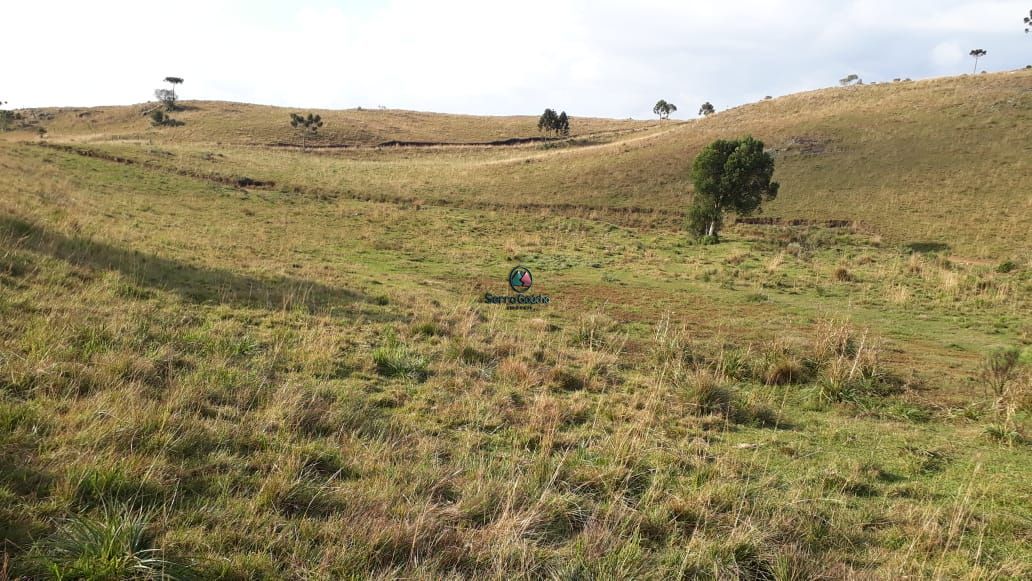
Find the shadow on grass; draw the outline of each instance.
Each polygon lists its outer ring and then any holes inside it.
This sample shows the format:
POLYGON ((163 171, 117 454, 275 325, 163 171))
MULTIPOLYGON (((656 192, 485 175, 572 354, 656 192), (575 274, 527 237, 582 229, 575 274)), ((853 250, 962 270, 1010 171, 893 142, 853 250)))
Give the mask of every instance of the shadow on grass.
POLYGON ((950 247, 948 244, 939 242, 910 242, 904 245, 905 250, 912 253, 936 253, 949 251, 950 247))
MULTIPOLYGON (((8 216, 0 216, 0 236, 7 235, 15 242, 15 246, 91 268, 118 271, 137 283, 157 289, 173 291, 190 301, 222 303, 255 308, 288 309, 304 306, 313 311, 331 308, 342 304, 360 302, 375 302, 364 294, 298 278, 280 276, 264 278, 235 273, 227 270, 189 264, 84 238, 70 237, 30 222, 8 216)), ((131 287, 127 292, 137 294, 131 287)))

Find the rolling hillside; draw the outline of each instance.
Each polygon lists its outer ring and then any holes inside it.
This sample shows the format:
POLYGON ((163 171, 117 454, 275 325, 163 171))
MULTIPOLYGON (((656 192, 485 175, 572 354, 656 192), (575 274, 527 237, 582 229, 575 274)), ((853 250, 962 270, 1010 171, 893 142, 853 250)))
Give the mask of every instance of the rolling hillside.
MULTIPOLYGON (((964 255, 985 258, 1003 253, 1020 259, 1032 243, 1032 198, 1027 184, 1032 156, 1032 71, 820 90, 747 105, 699 121, 658 123, 574 119, 574 138, 563 143, 500 148, 466 148, 452 153, 397 150, 339 150, 310 155, 272 149, 223 150, 218 158, 204 155, 214 142, 257 144, 292 142, 286 109, 198 102, 198 110, 180 114, 187 126, 171 129, 149 129, 136 108, 109 108, 97 114, 95 133, 71 110, 59 113, 51 124, 51 141, 87 141, 90 148, 189 172, 245 177, 319 195, 489 206, 569 206, 596 210, 641 209, 676 214, 684 208, 690 188, 686 173, 697 150, 716 138, 752 134, 778 153, 777 177, 783 185, 780 197, 764 211, 771 217, 859 221, 894 244, 944 244, 964 255), (161 150, 135 147, 140 138, 161 146, 161 150)), ((384 111, 325 112, 324 145, 370 145, 393 141, 440 143, 484 142, 537 136, 533 118, 483 118, 384 111)))
POLYGON ((43 141, 28 129, 0 134, 0 579, 464 579, 682 578, 717 579, 925 578, 1024 579, 1032 577, 1032 515, 1027 482, 1032 465, 1032 137, 1032 71, 830 89, 756 103, 687 123, 574 119, 569 140, 483 145, 538 135, 531 117, 492 118, 386 111, 326 111, 321 149, 291 148, 286 108, 190 101, 180 128, 150 128, 140 106, 36 111, 49 133, 43 141), (763 214, 782 223, 729 225, 720 245, 697 244, 682 229, 691 159, 708 141, 752 133, 776 152, 781 193, 763 214), (520 311, 484 301, 485 293, 510 294, 508 272, 519 264, 533 272, 533 289, 550 301, 520 311))
MULTIPOLYGON (((52 134, 78 141, 120 140, 240 145, 299 146, 299 140, 288 123, 290 112, 319 113, 326 125, 312 141, 313 146, 347 147, 374 146, 387 142, 472 143, 543 138, 543 134, 536 129, 537 118, 529 116, 493 117, 428 113, 398 110, 364 109, 330 110, 287 108, 227 102, 186 100, 179 103, 183 109, 172 116, 185 124, 171 131, 152 127, 147 113, 158 107, 155 102, 129 106, 78 108, 52 108, 33 110, 49 118, 44 122, 52 134)), ((657 122, 625 121, 581 117, 570 130, 573 136, 589 133, 629 131, 647 128, 657 122)))

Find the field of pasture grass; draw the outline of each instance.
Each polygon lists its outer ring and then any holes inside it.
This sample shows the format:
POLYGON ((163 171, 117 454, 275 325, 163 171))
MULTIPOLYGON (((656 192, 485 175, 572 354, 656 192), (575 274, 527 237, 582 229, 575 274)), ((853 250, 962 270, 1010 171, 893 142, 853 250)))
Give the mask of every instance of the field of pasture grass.
POLYGON ((774 117, 742 118, 748 107, 687 124, 654 124, 616 135, 606 126, 567 141, 503 147, 371 147, 309 152, 163 135, 151 140, 53 130, 46 145, 8 133, 0 149, 0 578, 344 578, 701 578, 794 579, 858 577, 1028 578, 1032 513, 1028 485, 1032 431, 1032 269, 1027 224, 1027 160, 958 155, 944 135, 1028 149, 1006 116, 984 123, 954 105, 975 90, 1012 104, 1018 120, 1029 117, 1027 72, 832 91, 759 103, 774 117), (846 227, 734 224, 718 246, 695 245, 680 227, 692 148, 724 132, 769 131, 768 145, 823 132, 836 116, 803 115, 876 100, 917 103, 923 86, 929 112, 871 105, 913 127, 860 138, 844 129, 835 153, 800 138, 777 161, 784 191, 768 217, 847 220, 846 227), (906 185, 887 191, 898 175, 842 184, 841 196, 818 195, 834 169, 874 174, 882 167, 865 156, 902 135, 929 135, 941 144, 900 167, 916 185, 940 182, 934 210, 916 214, 841 203, 868 194, 910 200, 906 185), (528 266, 551 304, 520 312, 482 303, 483 293, 505 294, 510 267, 528 266), (1017 352, 1013 374, 995 388, 984 362, 999 348, 1017 352), (983 182, 955 183, 937 173, 948 164, 965 180, 986 165, 997 167, 983 182), (955 119, 971 122, 970 131, 935 133, 931 120, 955 119))

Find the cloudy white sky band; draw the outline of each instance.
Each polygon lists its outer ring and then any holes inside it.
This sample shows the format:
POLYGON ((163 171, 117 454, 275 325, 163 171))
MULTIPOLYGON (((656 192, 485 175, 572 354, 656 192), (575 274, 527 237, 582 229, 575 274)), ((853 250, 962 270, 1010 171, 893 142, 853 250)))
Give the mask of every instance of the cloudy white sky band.
POLYGON ((958 0, 624 0, 528 0, 497 2, 486 0, 322 0, 283 2, 195 0, 156 2, 13 0, 4 3, 0 43, 0 96, 10 107, 129 104, 149 100, 165 75, 184 76, 183 98, 232 100, 299 107, 346 108, 360 106, 478 114, 536 114, 546 107, 563 108, 572 115, 646 118, 661 97, 681 107, 675 117, 692 117, 706 99, 721 109, 762 98, 832 85, 851 72, 871 82, 970 73, 974 64, 967 53, 975 47, 989 50, 978 69, 1009 70, 1032 64, 1032 35, 1025 35, 1022 19, 1032 8, 1032 1, 958 0))

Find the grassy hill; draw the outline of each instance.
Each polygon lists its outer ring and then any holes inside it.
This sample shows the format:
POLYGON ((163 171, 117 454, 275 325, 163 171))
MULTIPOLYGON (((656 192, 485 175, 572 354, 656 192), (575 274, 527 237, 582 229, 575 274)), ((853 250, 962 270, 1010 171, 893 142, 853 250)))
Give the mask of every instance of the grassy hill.
MULTIPOLYGON (((30 110, 47 118, 45 124, 52 134, 79 141, 116 140, 203 143, 234 145, 300 145, 300 140, 289 124, 290 112, 319 113, 323 119, 325 126, 311 142, 313 146, 333 146, 337 147, 374 146, 387 142, 472 143, 544 137, 536 128, 537 116, 480 116, 428 113, 398 110, 364 109, 333 110, 288 108, 228 102, 187 100, 179 102, 183 110, 171 115, 185 125, 173 129, 153 127, 147 114, 158 106, 153 102, 130 106, 80 108, 52 108, 30 110)), ((627 121, 592 118, 578 118, 570 135, 616 131, 630 131, 650 127, 657 122, 627 121)))
POLYGON ((269 145, 291 138, 284 108, 193 102, 181 128, 150 128, 138 107, 48 110, 46 146, 24 130, 0 137, 0 577, 427 578, 1026 578, 1032 575, 1027 481, 1032 403, 1032 274, 1028 194, 1032 73, 1021 72, 817 91, 749 105, 686 124, 574 120, 571 140, 509 146, 375 147, 384 142, 480 143, 536 135, 532 118, 487 118, 380 111, 325 112, 325 143, 355 147, 306 151, 269 145), (850 227, 736 225, 719 246, 695 246, 680 228, 690 160, 710 140, 747 133, 776 150, 782 191, 765 216, 859 221, 850 227), (519 263, 535 273, 533 292, 551 296, 550 304, 523 311, 483 303, 483 293, 508 294, 507 272, 519 263), (995 389, 984 363, 997 348, 1018 353, 1014 374, 995 389))
MULTIPOLYGON (((324 196, 342 196, 473 205, 572 206, 588 210, 641 209, 667 214, 684 208, 690 188, 686 173, 692 159, 703 146, 716 138, 752 134, 777 152, 781 196, 765 210, 769 217, 855 220, 893 244, 944 245, 966 257, 987 258, 1003 255, 1018 258, 1029 248, 1032 225, 1028 187, 1032 146, 1026 129, 1032 121, 1032 71, 820 90, 744 106, 686 124, 575 119, 573 140, 511 148, 465 148, 454 152, 348 150, 309 155, 272 149, 224 149, 219 157, 206 156, 214 143, 263 144, 293 141, 285 109, 221 103, 197 103, 197 110, 182 113, 184 128, 154 129, 132 108, 109 109, 96 120, 99 133, 83 133, 85 123, 69 111, 56 115, 51 138, 79 141, 88 135, 95 149, 195 173, 242 176, 324 196), (137 147, 139 139, 162 146, 158 149, 137 147)), ((386 111, 325 112, 324 144, 376 144, 391 141, 452 143, 485 142, 538 135, 532 117, 485 118, 386 111)))

